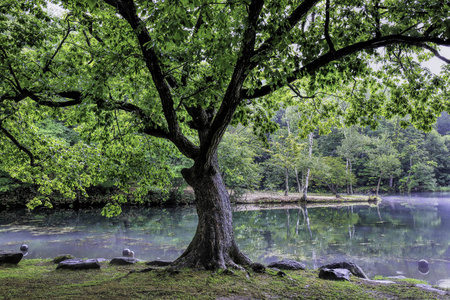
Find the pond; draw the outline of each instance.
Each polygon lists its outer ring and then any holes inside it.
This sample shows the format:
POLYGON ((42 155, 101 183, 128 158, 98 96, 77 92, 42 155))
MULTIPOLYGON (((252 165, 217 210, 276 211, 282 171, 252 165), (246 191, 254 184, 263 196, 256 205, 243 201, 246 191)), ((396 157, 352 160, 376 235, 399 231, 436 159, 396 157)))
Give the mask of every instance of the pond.
MULTIPOLYGON (((450 280, 450 193, 429 193, 409 196, 387 196, 380 205, 358 205, 334 207, 303 207, 296 205, 281 208, 274 206, 255 207, 235 206, 233 216, 236 240, 242 250, 254 261, 266 264, 279 259, 293 259, 303 262, 310 268, 317 268, 324 264, 345 260, 359 264, 371 279, 376 275, 389 276, 403 275, 407 277, 422 279, 432 284, 444 279, 450 280), (417 262, 422 259, 429 261, 429 271, 419 271, 417 262)), ((129 248, 135 252, 137 258, 144 260, 164 259, 172 260, 178 257, 187 246, 195 233, 197 219, 194 207, 134 209, 123 212, 121 216, 109 219, 101 216, 99 210, 29 212, 25 211, 0 211, 0 250, 18 250, 22 243, 29 244, 29 252, 25 258, 49 258, 68 253, 81 258, 112 258, 120 255, 124 248, 129 248)))

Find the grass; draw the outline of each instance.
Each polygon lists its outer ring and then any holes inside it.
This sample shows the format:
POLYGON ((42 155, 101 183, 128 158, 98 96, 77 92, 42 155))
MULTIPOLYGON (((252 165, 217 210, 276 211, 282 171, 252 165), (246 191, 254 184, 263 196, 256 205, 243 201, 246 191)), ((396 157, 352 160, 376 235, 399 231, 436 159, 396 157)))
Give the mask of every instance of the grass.
POLYGON ((445 296, 415 288, 412 283, 406 282, 394 285, 370 284, 353 276, 350 282, 338 282, 322 280, 317 277, 317 270, 301 271, 286 271, 287 276, 279 277, 275 271, 270 270, 262 274, 252 272, 236 271, 231 275, 221 272, 216 272, 185 270, 175 274, 163 269, 146 272, 138 272, 148 267, 142 263, 130 266, 114 266, 104 262, 100 270, 56 270, 56 265, 49 260, 23 260, 17 266, 5 265, 0 265, 0 299, 387 299, 450 299, 445 296), (137 272, 130 273, 131 269, 137 272))

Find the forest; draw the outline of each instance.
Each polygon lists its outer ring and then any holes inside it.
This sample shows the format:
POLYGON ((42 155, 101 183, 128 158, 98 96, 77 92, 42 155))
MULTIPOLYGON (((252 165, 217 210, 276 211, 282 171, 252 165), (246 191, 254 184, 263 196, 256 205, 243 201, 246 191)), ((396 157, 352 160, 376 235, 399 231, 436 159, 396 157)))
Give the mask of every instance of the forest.
MULTIPOLYGON (((277 191, 302 193, 305 188, 306 172, 310 169, 310 178, 309 191, 318 193, 373 194, 378 188, 383 194, 433 191, 446 191, 450 185, 450 118, 447 112, 442 113, 431 131, 427 132, 417 129, 412 126, 402 127, 399 118, 388 120, 382 118, 376 128, 364 127, 331 127, 328 132, 320 134, 318 130, 305 134, 300 125, 299 108, 291 106, 274 112, 273 123, 279 128, 263 140, 257 137, 250 126, 245 127, 241 125, 229 127, 219 148, 219 163, 226 186, 233 197, 242 197, 244 193, 255 191, 277 191)), ((72 145, 81 141, 79 134, 72 128, 64 127, 64 122, 47 119, 37 125, 39 134, 46 138, 52 138, 63 144, 72 145)), ((174 155, 168 159, 167 182, 164 188, 171 191, 171 197, 182 197, 187 184, 179 174, 180 169, 189 166, 189 162, 180 155, 174 155)), ((14 191, 28 185, 10 177, 6 171, 2 170, 0 181, 0 192, 14 191)), ((97 186, 101 189, 110 187, 121 178, 110 177, 97 186)), ((150 190, 154 192, 160 191, 160 186, 151 186, 150 190)), ((159 194, 163 198, 168 198, 166 194, 159 194)))

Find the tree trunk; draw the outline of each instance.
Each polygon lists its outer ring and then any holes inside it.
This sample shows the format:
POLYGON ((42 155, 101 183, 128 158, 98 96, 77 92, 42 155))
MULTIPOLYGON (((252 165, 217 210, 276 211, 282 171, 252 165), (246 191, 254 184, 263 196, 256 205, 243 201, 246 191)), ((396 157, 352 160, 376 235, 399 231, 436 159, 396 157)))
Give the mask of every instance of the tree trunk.
MULTIPOLYGON (((307 195, 309 182, 310 174, 310 167, 308 167, 306 172, 305 183, 303 187, 303 195, 301 199, 303 201, 307 201, 307 195)), ((308 151, 309 157, 309 163, 311 163, 312 154, 313 140, 313 132, 311 132, 308 137, 309 139, 309 153, 308 151)))
POLYGON ((377 197, 379 193, 379 189, 381 182, 381 177, 380 175, 378 182, 376 191, 376 195, 377 197))
POLYGON ((302 192, 302 187, 299 179, 297 167, 294 167, 294 173, 295 171, 297 186, 299 194, 300 193, 302 192))
POLYGON ((350 194, 350 190, 349 175, 348 176, 349 172, 349 160, 347 157, 346 162, 346 181, 347 195, 350 194))
POLYGON ((191 185, 195 193, 195 201, 198 218, 198 223, 196 233, 190 244, 185 251, 172 265, 177 268, 181 268, 186 267, 210 270, 221 269, 225 269, 229 267, 240 268, 239 265, 247 265, 251 263, 250 259, 240 252, 234 238, 232 222, 232 214, 229 196, 217 166, 217 159, 207 172, 202 169, 195 166, 189 169, 185 169, 181 172, 187 183, 191 185))
POLYGON ((285 191, 284 195, 287 196, 288 196, 289 190, 289 170, 286 166, 285 168, 285 191))
MULTIPOLYGON (((350 181, 350 194, 353 195, 353 192, 352 181, 350 181)), ((352 171, 352 165, 351 161, 349 161, 350 173, 351 175, 352 171)))

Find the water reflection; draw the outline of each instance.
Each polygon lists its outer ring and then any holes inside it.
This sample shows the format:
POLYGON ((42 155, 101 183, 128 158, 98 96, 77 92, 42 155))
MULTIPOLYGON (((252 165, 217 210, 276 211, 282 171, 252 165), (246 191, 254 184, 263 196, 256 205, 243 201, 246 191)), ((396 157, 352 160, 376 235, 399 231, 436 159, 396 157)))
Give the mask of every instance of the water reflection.
MULTIPOLYGON (((243 211, 238 207, 233 214, 236 239, 242 250, 253 260, 265 263, 284 258, 302 261, 310 268, 316 268, 323 264, 343 260, 350 260, 359 264, 370 278, 376 275, 390 276, 399 275, 427 280, 432 284, 450 277, 450 193, 416 195, 411 197, 386 197, 384 202, 378 206, 312 207, 294 205, 288 208, 243 211), (427 260, 428 272, 421 272, 418 267, 419 260, 427 260)), ((0 249, 18 251, 21 244, 29 245, 27 258, 51 258, 61 254, 69 253, 81 258, 105 257, 110 258, 121 255, 123 249, 128 248, 135 252, 136 257, 144 260, 163 259, 172 260, 179 256, 193 237, 198 222, 194 208, 158 209, 127 210, 120 217, 109 219, 101 217, 99 211, 54 211, 33 213, 25 212, 0 212, 0 249)))

